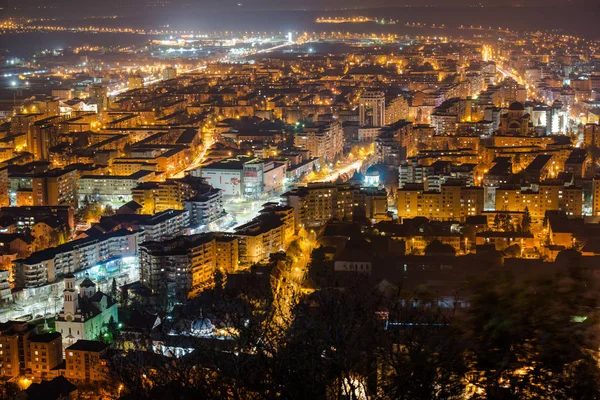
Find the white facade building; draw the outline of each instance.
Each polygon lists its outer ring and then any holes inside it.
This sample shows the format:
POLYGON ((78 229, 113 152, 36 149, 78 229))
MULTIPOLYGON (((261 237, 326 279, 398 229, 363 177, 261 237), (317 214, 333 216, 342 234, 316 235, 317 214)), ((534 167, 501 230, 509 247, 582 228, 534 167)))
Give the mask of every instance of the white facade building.
POLYGON ((118 312, 116 300, 100 291, 96 291, 96 285, 88 278, 84 279, 78 292, 75 286, 75 278, 72 274, 68 274, 65 278, 64 301, 64 305, 56 321, 56 331, 61 333, 63 339, 63 343, 68 346, 80 340, 97 340, 101 333, 105 330, 105 326, 111 321, 117 324, 118 320, 118 312))
POLYGON ((184 208, 189 214, 190 226, 206 225, 214 221, 223 215, 223 190, 212 188, 208 192, 199 194, 192 198, 184 201, 184 208))
POLYGON ((143 240, 145 234, 141 231, 131 231, 124 229, 105 234, 99 237, 81 239, 72 241, 57 247, 36 252, 27 258, 16 261, 16 281, 18 287, 35 287, 54 282, 62 275, 92 267, 112 257, 124 257, 138 255, 138 246, 143 240))

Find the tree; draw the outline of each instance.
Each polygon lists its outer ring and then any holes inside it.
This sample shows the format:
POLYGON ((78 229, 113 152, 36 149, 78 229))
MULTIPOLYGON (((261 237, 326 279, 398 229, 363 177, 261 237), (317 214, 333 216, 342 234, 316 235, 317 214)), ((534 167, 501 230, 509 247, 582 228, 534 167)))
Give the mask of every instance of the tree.
MULTIPOLYGON (((202 313, 218 330, 232 332, 228 341, 199 340, 193 353, 177 357, 149 352, 150 334, 143 333, 136 351, 116 355, 110 362, 115 382, 122 382, 126 392, 140 398, 214 399, 229 398, 242 400, 327 398, 366 399, 595 399, 600 398, 600 371, 593 333, 597 306, 595 291, 585 271, 579 268, 582 256, 571 249, 560 254, 559 273, 518 279, 502 270, 493 270, 468 282, 468 301, 462 303, 459 294, 453 294, 454 302, 420 288, 408 294, 400 284, 384 292, 374 288, 369 278, 351 273, 338 275, 322 273, 330 266, 324 247, 313 251, 309 273, 321 278, 319 290, 301 297, 289 273, 292 263, 282 257, 269 272, 241 274, 240 290, 226 289, 221 296, 213 296, 208 290, 202 304, 202 313), (459 312, 458 303, 468 306, 459 312)), ((186 348, 191 340, 185 331, 179 338, 168 318, 163 318, 163 332, 169 335, 170 348, 186 348)), ((196 316, 200 303, 190 303, 189 309, 196 316)))
POLYGON ((113 277, 112 281, 111 286, 110 294, 113 299, 117 300, 118 298, 118 288, 116 280, 117 279, 113 277))
POLYGON ((102 216, 111 216, 116 214, 116 212, 113 207, 109 204, 107 205, 106 205, 102 213, 102 216))
POLYGON ((121 340, 121 334, 119 329, 119 325, 116 322, 112 316, 111 316, 108 322, 103 325, 103 329, 96 340, 109 344, 114 344, 121 340))
POLYGON ((470 285, 473 295, 465 323, 467 345, 466 360, 472 370, 469 376, 469 383, 480 390, 474 398, 501 399, 544 398, 571 398, 566 393, 595 393, 590 398, 598 398, 597 381, 600 374, 591 335, 592 317, 595 313, 596 300, 584 273, 576 266, 572 266, 556 275, 519 283, 513 276, 496 272, 494 276, 474 281, 470 285), (581 379, 581 376, 595 376, 594 380, 581 379), (575 321, 572 316, 582 316, 575 321), (579 370, 580 378, 574 375, 579 370))
POLYGON ((405 326, 399 325, 388 328, 378 349, 378 355, 381 362, 381 387, 387 398, 402 399, 454 399, 463 398, 464 390, 463 378, 467 371, 464 359, 465 344, 461 337, 460 325, 455 326, 455 308, 444 309, 422 302, 423 296, 414 294, 401 294, 391 305, 389 316, 390 320, 405 322, 405 326), (415 302, 420 304, 415 308, 406 305, 415 302))
POLYGON ((531 217, 528 207, 526 206, 522 220, 521 225, 521 231, 525 233, 530 233, 532 220, 531 217))
POLYGON ((21 392, 21 389, 17 383, 10 381, 6 380, 2 380, 0 384, 0 399, 11 399, 15 398, 15 396, 21 392))
POLYGON ((219 297, 223 296, 225 285, 225 276, 221 270, 217 268, 215 271, 213 281, 214 279, 214 295, 218 297, 219 297))
POLYGON ((502 232, 511 232, 515 230, 514 225, 512 221, 512 216, 509 214, 503 213, 499 213, 495 215, 494 221, 495 229, 502 232))

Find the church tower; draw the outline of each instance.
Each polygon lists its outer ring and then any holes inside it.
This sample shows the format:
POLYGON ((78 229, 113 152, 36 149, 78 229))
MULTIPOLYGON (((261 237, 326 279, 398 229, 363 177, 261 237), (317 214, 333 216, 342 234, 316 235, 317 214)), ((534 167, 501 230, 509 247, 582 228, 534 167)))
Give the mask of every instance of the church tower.
POLYGON ((75 276, 71 274, 65 275, 64 306, 63 311, 65 315, 70 315, 72 319, 76 312, 79 307, 78 300, 78 294, 75 287, 75 276))

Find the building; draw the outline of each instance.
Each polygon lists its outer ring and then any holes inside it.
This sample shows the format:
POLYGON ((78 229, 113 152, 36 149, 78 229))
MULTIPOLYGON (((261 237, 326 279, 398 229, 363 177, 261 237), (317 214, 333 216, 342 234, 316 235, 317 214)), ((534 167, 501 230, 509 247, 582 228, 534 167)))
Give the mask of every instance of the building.
POLYGON ((206 184, 205 180, 199 177, 187 176, 182 179, 168 179, 163 182, 147 182, 139 185, 132 189, 132 194, 133 200, 142 207, 138 212, 144 214, 154 214, 168 210, 180 210, 184 209, 184 201, 193 197, 200 193, 205 193, 211 190, 211 186, 206 184))
POLYGON ((193 226, 206 225, 216 220, 224 215, 223 204, 223 191, 219 189, 211 188, 206 191, 184 201, 184 209, 189 213, 190 225, 193 226))
POLYGON ((235 228, 235 235, 239 240, 239 257, 241 265, 250 265, 258 263, 268 258, 270 254, 285 250, 285 225, 279 216, 271 214, 264 214, 257 217, 251 221, 235 228))
POLYGON ((139 75, 133 75, 128 77, 128 89, 140 89, 144 87, 144 79, 139 75))
POLYGON ((181 236, 167 241, 157 242, 144 242, 140 248, 140 260, 141 282, 155 292, 177 299, 185 299, 194 295, 212 284, 217 262, 217 248, 215 237, 211 235, 199 234, 201 235, 181 236))
POLYGON ((372 221, 378 222, 387 218, 387 193, 385 189, 371 188, 362 188, 358 185, 346 184, 318 183, 311 183, 304 187, 294 189, 282 195, 283 203, 294 208, 294 218, 297 230, 300 226, 311 227, 317 227, 322 226, 333 218, 351 220, 356 216, 362 216, 372 221))
POLYGON ((16 287, 36 287, 57 281, 64 275, 92 267, 112 257, 123 257, 134 256, 138 254, 138 246, 143 240, 143 232, 121 229, 107 234, 75 240, 56 247, 36 252, 24 259, 17 260, 15 264, 16 274, 16 287))
POLYGON ((4 323, 0 323, 0 363, 2 366, 0 369, 0 375, 3 377, 16 377, 23 373, 27 367, 30 357, 29 351, 30 351, 29 339, 37 333, 35 325, 31 325, 26 322, 16 321, 9 321, 4 323))
POLYGON ((76 209, 78 206, 78 178, 76 170, 69 170, 54 169, 42 174, 35 174, 32 180, 33 206, 61 206, 63 205, 70 206, 76 209))
POLYGON ((30 125, 27 134, 27 150, 34 155, 34 159, 48 161, 50 158, 50 148, 59 144, 60 140, 58 127, 57 123, 59 118, 53 116, 37 121, 30 125))
POLYGON ((0 207, 7 207, 10 205, 9 192, 8 184, 9 180, 8 175, 8 168, 0 168, 0 207))
POLYGON ((596 124, 586 124, 584 127, 584 143, 586 147, 595 146, 600 148, 600 125, 596 124))
POLYGON ((157 241, 169 239, 184 234, 186 228, 190 226, 189 212, 186 210, 166 210, 144 219, 139 222, 139 227, 143 232, 145 241, 157 241))
POLYGON ((533 134, 533 124, 530 117, 522 103, 514 102, 509 107, 507 112, 500 117, 500 124, 499 131, 503 135, 529 136, 533 134))
POLYGON ((91 228, 83 233, 88 237, 93 237, 120 230, 141 231, 145 241, 157 241, 169 239, 185 234, 189 225, 189 213, 185 210, 168 210, 152 215, 121 212, 111 216, 103 216, 98 223, 94 223, 91 228))
POLYGON ((422 216, 431 220, 450 221, 465 221, 467 217, 471 216, 480 215, 483 210, 484 202, 484 190, 480 187, 470 187, 464 186, 460 183, 448 182, 440 186, 440 191, 426 191, 423 184, 407 184, 402 188, 398 189, 397 194, 398 218, 411 218, 422 216))
POLYGON ((133 189, 142 183, 149 181, 155 177, 155 173, 152 171, 141 170, 126 176, 112 175, 84 175, 79 178, 79 200, 97 201, 101 203, 126 203, 132 200, 132 193, 133 189))
POLYGON ((454 135, 456 132, 458 124, 458 120, 457 115, 451 115, 439 113, 432 113, 430 119, 430 124, 434 127, 436 134, 441 136, 448 135, 454 135))
POLYGON ((107 109, 108 105, 108 88, 105 86, 96 84, 89 86, 89 98, 97 105, 97 109, 99 113, 103 113, 107 109))
POLYGON ((215 234, 216 248, 217 253, 216 258, 216 268, 227 273, 232 273, 236 272, 239 266, 239 241, 236 236, 227 234, 215 234))
POLYGON ((162 79, 165 80, 173 79, 175 78, 177 73, 175 68, 171 67, 167 67, 163 69, 162 74, 162 79))
POLYGON ((114 323, 118 323, 118 312, 116 300, 100 291, 96 291, 96 285, 88 278, 84 279, 80 285, 79 292, 75 286, 75 276, 71 274, 65 275, 64 306, 56 320, 56 331, 62 335, 63 343, 68 346, 80 340, 95 340, 106 330, 106 326, 109 322, 114 323))
POLYGON ((104 359, 109 348, 108 344, 99 341, 83 340, 79 340, 65 349, 65 376, 68 380, 90 384, 102 382, 107 379, 108 368, 104 359))
POLYGON ((13 301, 13 297, 11 288, 11 284, 9 280, 10 276, 10 270, 0 270, 0 302, 4 303, 8 303, 13 301))
POLYGON ((581 217, 582 213, 583 201, 583 191, 581 188, 559 184, 541 183, 538 190, 528 189, 524 189, 519 186, 501 185, 495 192, 495 197, 496 211, 523 211, 527 208, 533 220, 540 222, 545 218, 547 212, 557 210, 564 211, 567 216, 571 218, 581 217))
POLYGON ((385 125, 389 125, 401 120, 407 120, 409 116, 409 107, 408 100, 404 96, 400 95, 385 103, 385 125))
POLYGON ((0 217, 5 216, 9 216, 16 220, 18 230, 30 229, 39 222, 49 219, 58 219, 71 230, 74 228, 74 211, 72 207, 68 206, 27 206, 25 207, 4 207, 0 208, 0 217))
POLYGON ((344 140, 344 131, 341 123, 338 121, 331 123, 322 123, 304 124, 303 132, 297 133, 294 137, 294 146, 310 151, 311 158, 319 158, 321 163, 326 162, 332 163, 343 152, 344 140))
POLYGON ((365 127, 381 127, 385 125, 385 93, 380 91, 369 91, 361 94, 359 101, 359 125, 365 127))
POLYGON ((34 377, 44 379, 49 379, 59 375, 54 370, 62 364, 63 359, 62 337, 60 332, 49 333, 37 334, 30 336, 28 341, 29 347, 29 359, 27 365, 34 377))
POLYGON ((593 180, 592 207, 592 215, 595 216, 600 216, 600 178, 596 176, 593 180))
POLYGON ((212 163, 202 167, 192 173, 196 176, 199 176, 206 180, 213 188, 221 190, 224 196, 240 196, 257 197, 261 195, 283 187, 284 180, 286 176, 286 164, 268 160, 263 160, 255 157, 245 156, 238 156, 238 157, 212 163))

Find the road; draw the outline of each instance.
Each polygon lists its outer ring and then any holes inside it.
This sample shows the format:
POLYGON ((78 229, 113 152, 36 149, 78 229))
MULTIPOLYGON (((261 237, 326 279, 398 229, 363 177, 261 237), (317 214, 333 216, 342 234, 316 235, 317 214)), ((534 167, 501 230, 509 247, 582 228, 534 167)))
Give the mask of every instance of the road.
POLYGON ((272 343, 277 343, 279 337, 283 336, 291 325, 294 319, 294 315, 293 310, 300 300, 302 296, 302 288, 311 254, 316 242, 316 238, 314 234, 310 234, 305 238, 297 238, 301 251, 301 255, 292 255, 292 262, 284 264, 275 288, 270 317, 266 320, 265 331, 266 335, 271 339, 272 343))
MULTIPOLYGON (((109 92, 108 95, 109 97, 113 97, 117 95, 125 92, 131 89, 127 86, 126 87, 109 92)), ((160 78, 151 79, 145 78, 144 81, 144 85, 146 86, 150 86, 160 82, 164 79, 160 78)), ((179 72, 177 73, 180 74, 184 74, 193 72, 207 68, 205 64, 201 66, 197 67, 179 72)))
POLYGON ((319 181, 326 182, 332 182, 337 180, 340 176, 345 174, 352 175, 356 170, 360 170, 363 164, 363 160, 357 160, 349 164, 336 170, 323 178, 319 179, 319 181))
MULTIPOLYGON (((189 165, 182 170, 172 175, 171 178, 180 179, 184 177, 186 172, 194 170, 200 167, 205 160, 207 151, 211 148, 213 144, 212 137, 209 142, 203 144, 202 150, 199 153, 189 165)), ((198 128, 201 129, 203 128, 198 128)))
POLYGON ((269 202, 280 203, 281 195, 287 191, 290 187, 284 186, 284 187, 258 199, 247 200, 243 199, 233 199, 225 202, 224 207, 227 214, 233 216, 234 224, 227 229, 228 232, 234 232, 235 227, 248 223, 258 215, 260 210, 263 208, 262 205, 269 202))

